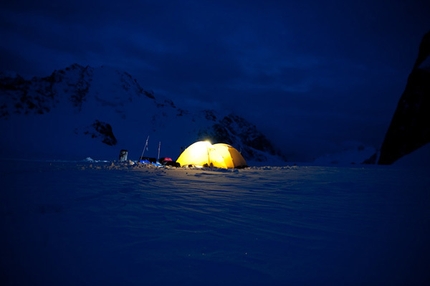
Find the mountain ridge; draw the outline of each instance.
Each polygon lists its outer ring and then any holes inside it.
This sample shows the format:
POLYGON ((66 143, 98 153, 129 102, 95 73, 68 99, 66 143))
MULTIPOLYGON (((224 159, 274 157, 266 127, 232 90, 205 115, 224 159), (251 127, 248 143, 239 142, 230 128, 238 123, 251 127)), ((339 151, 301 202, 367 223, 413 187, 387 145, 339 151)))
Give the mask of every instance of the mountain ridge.
POLYGON ((40 156, 47 155, 45 149, 50 150, 58 156, 101 156, 116 157, 121 149, 128 149, 134 158, 138 157, 146 137, 162 142, 164 155, 177 159, 182 149, 199 140, 209 140, 213 143, 222 142, 229 144, 241 151, 246 160, 261 162, 273 160, 285 163, 285 158, 258 128, 239 115, 216 110, 189 110, 179 107, 171 100, 144 88, 129 73, 109 67, 93 67, 74 64, 63 69, 52 72, 49 76, 26 79, 18 75, 12 76, 0 73, 0 125, 4 131, 0 143, 2 156, 40 156))

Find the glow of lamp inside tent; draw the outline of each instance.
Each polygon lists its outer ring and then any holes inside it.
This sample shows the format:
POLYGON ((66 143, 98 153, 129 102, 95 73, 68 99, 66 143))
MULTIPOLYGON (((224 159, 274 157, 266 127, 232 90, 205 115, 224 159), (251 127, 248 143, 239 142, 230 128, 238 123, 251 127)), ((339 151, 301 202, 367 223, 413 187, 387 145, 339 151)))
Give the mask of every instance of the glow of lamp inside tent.
POLYGON ((200 143, 202 144, 197 144, 195 151, 198 154, 202 154, 206 153, 207 155, 208 162, 210 162, 210 151, 212 144, 211 145, 210 141, 206 140, 206 141, 200 143))

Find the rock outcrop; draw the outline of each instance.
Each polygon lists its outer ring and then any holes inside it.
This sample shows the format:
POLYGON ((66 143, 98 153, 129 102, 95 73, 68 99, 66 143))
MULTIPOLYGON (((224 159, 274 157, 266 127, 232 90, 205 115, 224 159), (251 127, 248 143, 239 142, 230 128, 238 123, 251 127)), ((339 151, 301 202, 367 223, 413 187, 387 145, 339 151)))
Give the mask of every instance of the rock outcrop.
POLYGON ((390 164, 430 142, 430 31, 424 35, 420 45, 417 59, 409 76, 406 87, 400 99, 381 147, 378 164, 390 164))
POLYGON ((95 122, 89 126, 87 128, 83 133, 86 135, 90 136, 92 138, 99 138, 101 141, 103 143, 110 146, 113 146, 117 144, 117 140, 114 135, 111 125, 105 122, 102 122, 98 120, 95 120, 95 122))

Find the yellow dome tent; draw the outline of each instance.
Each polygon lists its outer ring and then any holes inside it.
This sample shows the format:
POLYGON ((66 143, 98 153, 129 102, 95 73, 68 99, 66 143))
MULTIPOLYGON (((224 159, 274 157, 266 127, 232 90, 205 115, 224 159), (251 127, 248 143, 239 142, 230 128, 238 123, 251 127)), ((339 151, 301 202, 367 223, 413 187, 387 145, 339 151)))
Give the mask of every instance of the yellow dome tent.
POLYGON ((197 167, 210 166, 221 168, 239 168, 247 166, 246 162, 242 155, 233 147, 227 144, 222 143, 212 144, 207 141, 199 141, 194 143, 184 150, 176 161, 182 166, 192 165, 197 167))

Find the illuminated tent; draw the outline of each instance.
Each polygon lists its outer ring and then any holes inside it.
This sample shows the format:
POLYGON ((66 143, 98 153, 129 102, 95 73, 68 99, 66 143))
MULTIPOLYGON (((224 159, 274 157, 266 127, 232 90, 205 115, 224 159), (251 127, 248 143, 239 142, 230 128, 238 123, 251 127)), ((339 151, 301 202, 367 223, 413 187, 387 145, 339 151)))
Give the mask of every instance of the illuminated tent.
POLYGON ((176 161, 182 166, 192 165, 197 167, 210 166, 221 168, 239 168, 247 166, 246 162, 242 155, 233 147, 227 144, 222 143, 212 144, 207 141, 199 141, 194 143, 184 150, 176 161))

